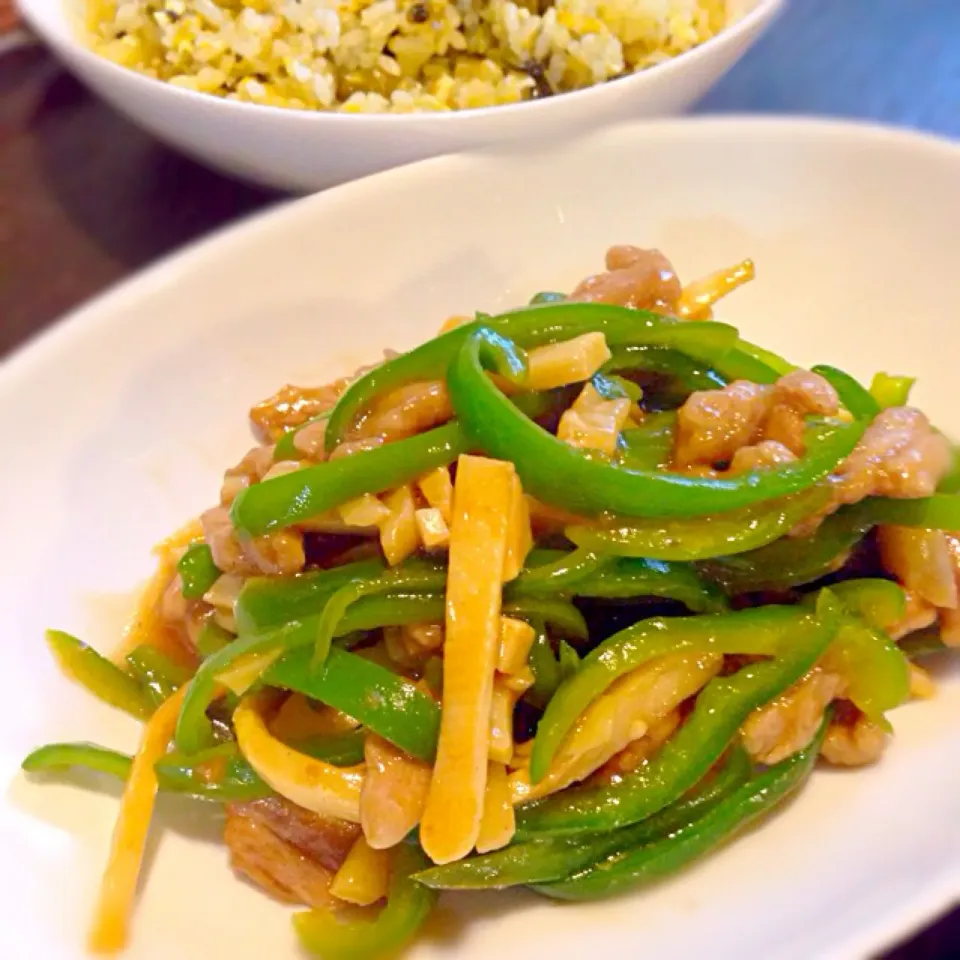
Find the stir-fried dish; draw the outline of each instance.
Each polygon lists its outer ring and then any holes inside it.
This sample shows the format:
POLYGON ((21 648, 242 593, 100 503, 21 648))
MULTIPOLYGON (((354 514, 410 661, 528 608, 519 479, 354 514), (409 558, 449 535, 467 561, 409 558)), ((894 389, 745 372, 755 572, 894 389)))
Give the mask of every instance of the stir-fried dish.
POLYGON ((258 444, 224 476, 219 502, 158 548, 160 563, 119 653, 109 660, 68 634, 50 630, 47 642, 67 675, 145 723, 134 757, 82 742, 45 745, 23 761, 33 773, 85 766, 127 781, 90 937, 94 949, 113 950, 124 943, 157 791, 177 792, 225 805, 225 844, 234 869, 280 900, 308 907, 293 919, 303 945, 329 960, 389 955, 414 938, 442 890, 524 886, 561 901, 617 895, 681 870, 781 803, 807 781, 818 759, 848 767, 876 762, 892 736, 889 712, 910 698, 932 696, 934 681, 916 661, 960 642, 960 480, 953 445, 908 399, 913 380, 878 372, 868 388, 834 366, 796 367, 712 318, 712 304, 754 276, 750 261, 682 286, 668 259, 655 250, 614 247, 604 269, 566 294, 538 293, 529 305, 499 315, 451 318, 434 340, 324 387, 286 387, 250 412, 258 444))

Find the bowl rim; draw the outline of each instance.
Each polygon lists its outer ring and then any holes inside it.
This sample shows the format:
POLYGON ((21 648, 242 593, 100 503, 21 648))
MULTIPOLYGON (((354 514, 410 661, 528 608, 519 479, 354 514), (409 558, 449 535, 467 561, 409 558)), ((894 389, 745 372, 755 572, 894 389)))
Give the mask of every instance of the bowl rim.
POLYGON ((467 126, 484 124, 492 116, 511 117, 522 111, 538 107, 541 113, 559 111, 565 103, 587 104, 589 97, 599 99, 611 86, 629 83, 642 84, 652 73, 666 81, 670 74, 694 66, 744 33, 761 32, 785 7, 787 0, 756 0, 751 9, 704 42, 669 59, 637 72, 550 97, 482 107, 439 111, 414 111, 407 113, 356 113, 337 110, 306 110, 228 99, 176 86, 116 63, 94 52, 72 27, 69 14, 64 11, 65 0, 53 0, 48 4, 38 4, 33 0, 13 0, 27 26, 54 50, 65 54, 68 60, 79 59, 95 71, 148 92, 164 89, 170 97, 186 104, 207 105, 212 109, 229 110, 240 118, 250 115, 288 117, 290 123, 308 123, 349 124, 361 120, 368 126, 382 125, 459 124, 467 126), (54 7, 61 8, 63 17, 51 19, 45 11, 54 7))

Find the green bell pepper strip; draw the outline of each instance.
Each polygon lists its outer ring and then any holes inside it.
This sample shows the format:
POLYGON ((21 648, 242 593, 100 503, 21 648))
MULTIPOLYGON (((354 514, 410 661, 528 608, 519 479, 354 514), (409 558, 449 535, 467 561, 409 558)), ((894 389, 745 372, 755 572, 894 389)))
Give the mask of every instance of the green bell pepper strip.
MULTIPOLYGON (((291 622, 267 631, 240 636, 227 647, 203 662, 190 682, 178 718, 175 741, 181 751, 191 754, 213 743, 213 730, 206 713, 215 696, 218 676, 244 658, 277 650, 290 651, 312 646, 315 640, 320 618, 314 616, 291 622)), ((445 615, 445 598, 441 595, 400 595, 366 596, 351 606, 341 620, 336 632, 344 638, 359 631, 367 632, 385 626, 442 621, 445 615)), ((523 619, 544 619, 558 631, 580 640, 587 639, 587 626, 581 613, 569 601, 545 597, 529 597, 503 604, 503 613, 523 619)))
POLYGON ((878 497, 869 498, 843 511, 862 523, 889 524, 928 529, 953 531, 960 530, 960 494, 937 493, 929 497, 914 499, 898 499, 878 497))
POLYGON ((199 629, 196 639, 196 649, 202 658, 206 658, 220 651, 235 639, 235 635, 212 620, 206 620, 199 629))
POLYGON ((448 385, 452 404, 462 426, 476 445, 492 456, 513 462, 526 492, 546 502, 588 515, 609 512, 633 517, 694 516, 722 512, 797 493, 824 478, 852 451, 864 429, 863 423, 814 427, 809 453, 801 460, 775 468, 745 473, 733 478, 707 478, 673 473, 632 470, 594 458, 562 442, 519 413, 484 372, 487 355, 513 351, 513 345, 489 329, 479 329, 465 342, 449 368, 448 385))
MULTIPOLYGON (((849 613, 841 619, 837 635, 823 659, 825 668, 841 675, 847 682, 846 697, 874 722, 887 725, 883 714, 907 701, 910 685, 908 660, 898 646, 884 631, 902 620, 907 612, 904 590, 895 582, 879 579, 856 579, 836 584, 829 588, 849 613)), ((815 600, 815 596, 805 598, 804 603, 810 606, 815 600)))
POLYGON ((898 641, 898 645, 908 659, 913 660, 932 655, 951 651, 952 648, 944 644, 940 636, 940 631, 938 625, 913 632, 898 641))
POLYGON ((132 672, 138 678, 150 697, 155 707, 160 705, 178 690, 191 677, 191 671, 164 654, 156 648, 148 644, 143 644, 131 651, 126 658, 132 672))
POLYGON ((727 384, 727 380, 715 370, 692 359, 679 351, 654 347, 622 347, 611 350, 611 357, 600 370, 605 373, 628 371, 640 371, 673 378, 685 395, 692 392, 722 388, 727 384))
POLYGON ((531 783, 537 784, 546 775, 559 748, 584 711, 618 679, 660 656, 691 653, 747 654, 775 656, 796 632, 802 630, 810 614, 805 611, 791 606, 767 606, 735 612, 681 617, 656 617, 643 620, 611 636, 587 655, 578 673, 562 685, 550 702, 539 724, 531 753, 530 768, 531 783))
POLYGON ((731 596, 747 592, 785 589, 813 582, 839 569, 852 549, 859 543, 875 523, 861 514, 842 511, 825 520, 811 537, 784 538, 758 550, 730 557, 702 562, 697 566, 701 574, 717 583, 731 596))
MULTIPOLYGON (((412 481, 428 471, 452 463, 471 447, 464 432, 454 421, 424 433, 292 472, 252 485, 239 493, 230 509, 231 522, 240 533, 255 536, 281 529, 322 514, 360 495, 380 492, 412 481)), ((525 418, 538 416, 554 402, 550 392, 520 394, 509 399, 511 406, 525 418)), ((503 356, 497 371, 515 381, 521 378, 526 368, 525 358, 517 351, 510 356, 503 356)))
POLYGON ((659 413, 648 414, 641 425, 623 430, 620 435, 619 450, 619 465, 628 469, 643 471, 661 471, 668 468, 673 458, 675 444, 676 416, 675 411, 664 411, 659 413))
POLYGON ((362 727, 338 734, 328 735, 316 735, 300 740, 290 742, 290 746, 297 751, 336 766, 352 766, 364 762, 364 746, 366 732, 362 727))
POLYGON ((560 672, 561 684, 578 672, 581 665, 581 660, 577 652, 570 644, 565 641, 560 641, 558 648, 558 661, 560 672))
POLYGON ((648 312, 606 304, 571 302, 567 301, 525 307, 496 316, 486 316, 455 328, 375 368, 354 381, 341 396, 331 415, 326 434, 326 451, 331 452, 345 437, 349 429, 378 396, 412 382, 443 379, 450 363, 465 342, 480 328, 489 327, 525 348, 567 340, 588 332, 602 332, 610 348, 640 344, 673 347, 708 363, 724 355, 737 339, 736 329, 716 322, 683 322, 648 312))
POLYGON ((609 526, 580 525, 568 527, 564 534, 581 549, 623 556, 669 561, 695 561, 744 553, 768 545, 790 531, 798 523, 824 507, 832 495, 826 486, 818 485, 780 500, 752 505, 724 513, 691 519, 681 517, 660 519, 634 519, 609 526))
POLYGON ((311 650, 302 648, 288 652, 268 668, 262 678, 266 684, 297 692, 334 708, 359 721, 366 727, 412 756, 428 761, 434 758, 440 722, 440 705, 407 679, 372 661, 352 653, 333 647, 321 671, 311 669, 311 650))
MULTIPOLYGON (((749 664, 730 676, 715 677, 701 691, 690 716, 677 732, 648 763, 608 785, 578 787, 528 805, 517 811, 517 842, 540 835, 556 835, 607 831, 642 821, 671 804, 699 782, 732 741, 751 711, 769 702, 802 677, 818 660, 835 636, 841 613, 840 604, 825 590, 821 592, 816 614, 799 623, 787 636, 775 659, 749 664)), ((570 681, 573 686, 587 670, 583 669, 570 681)), ((748 636, 741 646, 751 646, 748 636)))
POLYGON ((890 375, 884 372, 879 372, 873 376, 869 392, 880 409, 903 406, 908 404, 910 393, 916 381, 913 377, 890 375))
POLYGON ((71 679, 79 683, 95 696, 106 703, 122 710, 141 720, 150 717, 155 707, 150 696, 136 679, 92 648, 70 634, 57 630, 47 630, 45 636, 48 645, 62 671, 71 679))
POLYGON ((536 708, 543 709, 559 687, 562 679, 560 665, 554 652, 544 624, 540 620, 533 623, 536 634, 528 656, 528 664, 534 677, 534 685, 525 693, 525 699, 536 708))
POLYGON ((447 569, 445 564, 415 557, 372 578, 358 578, 340 588, 329 597, 321 612, 317 632, 313 662, 314 669, 319 668, 329 651, 338 627, 351 605, 365 597, 395 592, 426 593, 442 593, 446 587, 447 569))
MULTIPOLYGON (((246 801, 272 795, 272 790, 259 778, 239 752, 236 744, 231 742, 219 745, 188 758, 174 753, 167 754, 155 764, 159 789, 221 802, 246 801), (205 769, 212 763, 222 766, 222 775, 213 781, 205 769)), ((129 776, 133 760, 129 755, 91 743, 54 743, 37 749, 22 761, 22 769, 31 773, 63 771, 76 768, 90 769, 125 781, 129 776)))
POLYGON ((621 851, 564 880, 533 886, 537 892, 551 898, 570 901, 597 900, 628 892, 644 884, 672 875, 716 848, 750 824, 780 805, 806 782, 814 769, 829 722, 828 714, 812 743, 804 749, 757 775, 696 819, 652 843, 623 847, 621 851))
POLYGON ((760 383, 772 384, 780 377, 798 369, 798 367, 772 351, 740 338, 735 347, 728 356, 730 379, 745 379, 760 383))
POLYGON ((590 382, 602 398, 606 400, 628 399, 632 402, 639 403, 643 397, 643 390, 639 385, 622 377, 598 372, 591 378, 590 382))
POLYGON ((32 773, 55 772, 76 768, 83 768, 124 780, 129 776, 133 758, 128 755, 96 744, 84 742, 53 743, 42 746, 33 751, 21 762, 22 770, 32 773))
POLYGON ((858 578, 832 584, 830 588, 833 593, 851 613, 867 622, 870 626, 883 631, 887 631, 904 620, 906 616, 906 597, 903 588, 894 581, 878 578, 858 578))
POLYGON ((293 923, 302 946, 322 960, 383 960, 392 957, 415 937, 435 905, 438 895, 412 878, 428 864, 425 855, 413 844, 401 844, 395 850, 386 904, 374 920, 347 920, 331 908, 294 914, 293 923))
POLYGON ((529 301, 529 305, 536 305, 563 302, 567 300, 567 296, 562 293, 551 291, 542 291, 535 294, 529 301))
POLYGON ((284 528, 324 513, 361 494, 376 493, 408 483, 430 470, 450 464, 469 449, 469 443, 458 423, 452 422, 422 434, 272 478, 250 486, 238 494, 230 509, 232 524, 240 532, 253 537, 284 528))
POLYGON ((235 616, 239 632, 243 634, 265 631, 321 612, 331 596, 339 589, 355 580, 378 577, 387 568, 381 559, 357 561, 328 569, 312 571, 289 577, 258 577, 247 580, 240 592, 235 605, 235 616))
POLYGON ((295 443, 297 434, 306 427, 329 419, 330 411, 326 411, 309 419, 298 426, 286 431, 275 444, 273 458, 274 462, 297 460, 303 459, 303 455, 298 450, 295 443))
POLYGON ((214 561, 211 549, 206 543, 192 543, 185 551, 177 563, 177 570, 181 578, 183 596, 188 599, 194 599, 202 597, 214 584, 221 574, 214 561))
POLYGON ((744 749, 737 744, 715 775, 706 777, 685 797, 644 821, 606 834, 540 838, 512 845, 495 852, 428 869, 414 876, 417 881, 435 889, 500 889, 513 886, 540 883, 564 879, 598 863, 614 853, 663 840, 688 825, 742 786, 751 776, 751 762, 744 749))
POLYGON ((524 597, 563 594, 576 594, 576 586, 596 573, 610 562, 606 557, 588 549, 561 554, 556 560, 524 569, 516 579, 506 586, 505 595, 515 599, 524 597))
POLYGON ((716 585, 699 577, 692 565, 640 558, 617 557, 588 577, 574 585, 572 592, 576 597, 607 599, 627 599, 646 596, 660 597, 681 602, 695 613, 716 613, 727 609, 728 605, 725 595, 716 585))
POLYGON ((857 380, 847 373, 837 368, 827 365, 817 365, 811 368, 811 372, 823 377, 836 391, 842 406, 846 408, 852 416, 858 419, 872 420, 880 411, 880 407, 872 395, 857 380))

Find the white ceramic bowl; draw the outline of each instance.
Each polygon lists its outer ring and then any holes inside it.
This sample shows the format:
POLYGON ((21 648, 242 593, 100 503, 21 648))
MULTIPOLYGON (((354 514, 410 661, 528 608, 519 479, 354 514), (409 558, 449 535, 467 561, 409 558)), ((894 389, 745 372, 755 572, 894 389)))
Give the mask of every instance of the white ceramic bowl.
POLYGON ((744 54, 778 12, 785 0, 730 0, 737 22, 702 46, 645 72, 578 92, 523 104, 440 114, 362 116, 288 110, 229 101, 180 89, 145 77, 93 54, 80 40, 74 13, 83 0, 17 0, 27 21, 76 75, 118 110, 157 137, 197 159, 243 178, 285 190, 311 191, 427 157, 493 145, 523 142, 533 145, 570 138, 586 130, 626 120, 680 113, 708 90, 744 54))
MULTIPOLYGON (((565 289, 599 265, 610 243, 654 244, 668 252, 684 279, 752 255, 759 279, 721 305, 720 318, 738 324, 746 337, 804 364, 833 363, 864 379, 880 368, 919 377, 914 400, 951 434, 960 433, 955 306, 960 296, 955 250, 960 147, 906 133, 811 121, 709 119, 636 125, 595 134, 560 155, 443 157, 396 170, 284 206, 179 254, 80 311, 0 367, 0 398, 9 463, 0 473, 0 614, 4 677, 0 708, 0 956, 6 960, 81 960, 84 934, 117 807, 115 795, 28 781, 17 767, 28 750, 50 739, 92 739, 126 750, 135 743, 135 724, 60 677, 42 643, 45 626, 71 630, 103 649, 114 645, 134 588, 151 570, 150 546, 215 500, 223 470, 250 446, 245 409, 284 383, 320 383, 377 357, 381 347, 406 348, 433 334, 447 315, 515 306, 540 289, 565 289)), ((521 893, 453 896, 446 909, 471 917, 458 936, 433 938, 412 951, 408 960, 581 960, 586 957, 665 960, 860 960, 958 898, 960 883, 960 672, 941 672, 939 696, 893 710, 894 741, 879 764, 857 771, 818 770, 796 800, 759 827, 670 881, 609 903, 560 907, 521 893)), ((164 797, 127 960, 293 960, 300 957, 285 909, 231 876, 213 810, 164 797)))

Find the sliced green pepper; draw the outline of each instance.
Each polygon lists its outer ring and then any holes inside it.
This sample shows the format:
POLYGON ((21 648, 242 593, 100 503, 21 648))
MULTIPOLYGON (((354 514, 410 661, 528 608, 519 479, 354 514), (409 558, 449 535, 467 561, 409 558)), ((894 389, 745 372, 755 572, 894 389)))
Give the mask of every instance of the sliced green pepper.
POLYGON ((413 558, 400 565, 387 570, 372 578, 358 578, 340 588, 329 597, 320 615, 313 661, 314 668, 319 667, 329 652, 332 641, 340 624, 351 605, 365 597, 392 593, 436 593, 445 591, 447 572, 446 566, 438 562, 419 558, 413 558))
POLYGON ((913 377, 890 375, 884 372, 878 372, 873 379, 869 391, 880 409, 904 406, 908 404, 910 392, 916 381, 913 377))
POLYGON ((610 561, 592 550, 586 549, 563 553, 554 560, 524 569, 518 577, 508 585, 504 595, 514 599, 530 596, 562 594, 576 594, 576 586, 597 572, 610 561))
POLYGON ((448 375, 448 388, 457 417, 476 445, 492 456, 513 461, 526 491, 546 502, 585 514, 609 512, 635 517, 694 516, 722 512, 796 493, 824 478, 852 451, 864 429, 862 422, 834 426, 825 424, 814 429, 809 453, 803 459, 780 467, 745 473, 733 478, 707 478, 680 474, 631 470, 594 458, 564 443, 519 413, 486 374, 483 359, 489 353, 497 354, 514 350, 513 346, 491 330, 481 329, 467 339, 451 364, 448 375))
POLYGON ((300 752, 336 766, 352 766, 364 762, 364 745, 366 737, 366 732, 363 727, 332 735, 315 735, 302 740, 291 742, 290 746, 300 752))
POLYGON ((841 568, 852 549, 859 543, 874 524, 873 520, 858 513, 841 512, 826 519, 811 537, 784 538, 758 550, 730 557, 702 562, 697 567, 703 575, 719 584, 730 595, 756 591, 785 589, 813 582, 841 568))
MULTIPOLYGON (((189 757, 173 753, 166 755, 155 764, 159 789, 164 791, 181 793, 218 802, 238 802, 270 796, 272 791, 256 774, 239 752, 235 743, 225 743, 189 757)), ((30 772, 56 772, 76 768, 90 769, 125 781, 129 776, 133 760, 129 755, 90 743, 54 743, 35 750, 22 763, 23 770, 30 772)))
POLYGON ((458 423, 452 422, 424 433, 345 457, 335 459, 260 482, 240 491, 230 509, 231 520, 237 530, 250 536, 256 536, 284 528, 326 512, 362 494, 379 492, 408 483, 432 469, 450 464, 469 449, 469 443, 458 423))
POLYGON ((536 635, 528 657, 528 664, 534 676, 534 684, 525 695, 525 699, 534 706, 541 709, 547 704, 559 686, 562 679, 560 665, 551 644, 543 622, 534 622, 536 635))
POLYGON ((910 499, 899 499, 876 497, 869 498, 842 511, 861 524, 891 524, 928 529, 953 531, 960 530, 960 494, 938 493, 926 498, 910 499))
MULTIPOLYGON (((774 659, 747 665, 732 675, 713 678, 698 695, 693 712, 677 732, 648 763, 607 786, 581 786, 527 805, 517 812, 517 841, 539 836, 607 831, 639 822, 670 805, 700 781, 725 750, 751 712, 776 697, 803 676, 821 656, 835 636, 841 613, 840 604, 824 589, 815 614, 796 626, 774 659)), ((574 685, 585 672, 584 668, 572 681, 574 685)))
POLYGON ((239 633, 263 632, 294 620, 298 620, 320 613, 332 595, 342 587, 356 580, 375 578, 386 569, 382 560, 372 559, 354 562, 331 568, 313 571, 289 577, 258 577, 247 580, 239 594, 234 611, 239 633))
POLYGON ((596 526, 581 525, 568 527, 564 534, 581 549, 624 556, 670 561, 695 561, 738 554, 763 547, 786 534, 802 520, 816 513, 829 501, 831 494, 827 487, 818 485, 777 501, 754 504, 729 512, 695 518, 634 519, 610 525, 596 526))
POLYGON ((266 684, 298 692, 345 713, 412 756, 429 761, 434 757, 440 722, 440 705, 411 682, 377 663, 355 654, 333 647, 321 671, 311 670, 311 650, 303 649, 290 651, 268 668, 262 678, 266 684))
POLYGON ((811 368, 811 372, 817 374, 826 380, 835 388, 841 404, 856 418, 871 420, 880 412, 880 407, 872 395, 853 377, 840 369, 827 365, 818 365, 811 368))
POLYGON ((765 348, 740 338, 735 347, 727 357, 728 368, 726 372, 730 379, 744 379, 759 383, 771 384, 781 377, 797 369, 797 366, 779 355, 765 348))
POLYGON ((728 605, 725 595, 716 585, 700 577, 692 565, 640 558, 616 557, 585 579, 578 582, 571 591, 576 597, 606 599, 626 599, 649 596, 679 601, 696 613, 716 613, 727 609, 728 605))
POLYGON ((585 657, 581 669, 561 686, 550 702, 539 724, 531 755, 530 776, 532 782, 537 783, 546 775, 558 749, 583 712, 619 678, 657 657, 672 654, 695 653, 746 654, 773 656, 779 652, 790 637, 808 624, 809 615, 805 610, 787 606, 767 606, 729 613, 681 617, 659 617, 643 620, 611 636, 585 657))
POLYGON ((148 644, 144 644, 137 647, 127 655, 126 660, 134 674, 148 693, 155 707, 160 705, 178 690, 191 677, 191 671, 164 654, 156 648, 148 644))
POLYGON ((722 388, 727 384, 726 379, 715 370, 678 351, 655 347, 620 347, 611 351, 611 358, 601 368, 603 372, 640 371, 673 378, 685 397, 690 392, 722 388))
POLYGON ((832 584, 830 589, 843 604, 849 612, 863 619, 869 625, 880 630, 887 631, 902 622, 906 616, 906 597, 903 588, 894 581, 877 578, 858 578, 832 584))
POLYGON ((619 462, 621 466, 637 471, 654 471, 667 469, 672 461, 675 444, 675 437, 677 416, 674 411, 664 411, 659 413, 648 414, 641 425, 623 430, 620 436, 619 462))
POLYGON ((145 719, 152 714, 154 707, 152 700, 136 679, 75 637, 62 631, 47 630, 46 641, 61 669, 69 678, 79 683, 95 696, 110 705, 125 711, 138 719, 145 719))
POLYGON ((426 857, 416 846, 401 843, 395 850, 387 902, 374 920, 344 920, 343 915, 328 909, 297 913, 293 919, 295 929, 304 947, 323 960, 381 960, 393 956, 416 935, 436 903, 437 896, 435 892, 413 880, 413 875, 427 865, 426 857))
POLYGON ((759 774, 710 809, 704 814, 653 843, 622 847, 621 851, 564 880, 535 886, 536 891, 555 900, 596 900, 623 893, 642 885, 676 873, 698 858, 718 847, 733 835, 780 804, 804 784, 813 771, 829 722, 829 717, 824 720, 817 736, 809 746, 759 774))
POLYGON ((428 869, 416 875, 415 880, 435 889, 494 889, 561 880, 597 863, 618 851, 631 849, 665 839, 715 806, 748 780, 751 774, 751 763, 745 751, 738 745, 733 748, 728 758, 715 776, 708 776, 685 797, 644 821, 606 834, 565 837, 545 837, 511 845, 495 852, 428 869))
POLYGON ((183 554, 177 564, 177 570, 182 580, 182 593, 185 598, 190 599, 200 598, 212 587, 221 574, 214 561, 211 549, 206 543, 194 543, 189 546, 183 554))
POLYGON ((235 639, 236 636, 212 620, 206 620, 199 629, 196 640, 196 648, 201 657, 206 658, 220 651, 235 639))
POLYGON ((481 327, 489 327, 525 348, 571 339, 587 332, 603 332, 609 347, 640 345, 673 347, 708 363, 726 354, 738 336, 734 328, 715 322, 682 322, 651 313, 607 304, 571 302, 567 301, 526 307, 492 317, 487 316, 455 328, 373 369, 352 383, 340 398, 331 415, 326 434, 326 445, 329 452, 342 442, 350 428, 378 396, 411 382, 442 379, 461 346, 481 327))
POLYGON ((563 302, 567 300, 567 296, 562 293, 551 291, 542 291, 535 294, 529 301, 529 305, 536 305, 563 302))

